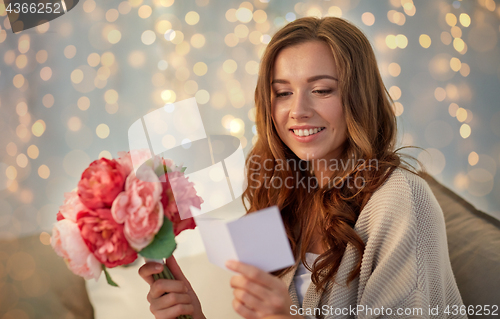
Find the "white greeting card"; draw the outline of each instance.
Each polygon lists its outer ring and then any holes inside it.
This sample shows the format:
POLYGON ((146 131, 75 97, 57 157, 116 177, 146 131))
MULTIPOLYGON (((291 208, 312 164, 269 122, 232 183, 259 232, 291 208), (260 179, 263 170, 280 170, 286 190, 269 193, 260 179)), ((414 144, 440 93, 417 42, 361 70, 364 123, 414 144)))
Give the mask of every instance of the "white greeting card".
POLYGON ((235 220, 227 221, 211 217, 206 214, 201 214, 197 208, 190 206, 191 211, 201 235, 209 261, 222 268, 226 269, 225 262, 230 259, 237 260, 257 267, 267 272, 278 270, 293 265, 295 262, 293 256, 278 207, 274 206, 249 214, 235 220))

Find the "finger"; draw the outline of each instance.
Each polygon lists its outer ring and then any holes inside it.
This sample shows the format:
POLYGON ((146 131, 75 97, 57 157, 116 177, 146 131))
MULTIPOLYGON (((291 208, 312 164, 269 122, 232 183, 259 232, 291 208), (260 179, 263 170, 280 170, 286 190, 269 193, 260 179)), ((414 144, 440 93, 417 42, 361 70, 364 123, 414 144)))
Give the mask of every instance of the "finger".
POLYGON ((188 287, 192 287, 191 286, 189 282, 185 276, 177 263, 177 262, 174 256, 173 255, 166 259, 166 264, 169 269, 176 280, 181 280, 185 282, 188 286, 188 287))
POLYGON ((153 311, 158 311, 169 308, 176 306, 174 305, 183 304, 191 304, 191 298, 188 294, 184 293, 169 293, 153 301, 150 308, 153 311))
POLYGON ((242 274, 249 279, 258 283, 263 286, 268 287, 266 288, 272 289, 276 283, 275 280, 280 280, 273 276, 254 266, 237 261, 233 260, 228 260, 225 266, 234 271, 238 272, 242 274))
POLYGON ((162 272, 163 268, 163 265, 159 263, 153 262, 147 262, 147 263, 140 267, 139 271, 138 271, 140 276, 150 285, 152 285, 154 281, 153 276, 151 275, 156 274, 162 272))
POLYGON ((252 281, 244 276, 233 276, 230 280, 230 286, 233 288, 242 290, 247 292, 251 294, 262 302, 266 299, 270 292, 266 287, 264 287, 257 283, 252 281))
POLYGON ((234 310, 245 319, 259 319, 259 318, 255 312, 247 307, 247 306, 236 299, 233 299, 232 304, 234 310))
POLYGON ((263 304, 263 300, 260 299, 254 295, 245 290, 241 289, 234 289, 233 292, 234 297, 240 302, 250 309, 258 309, 263 304))
POLYGON ((170 308, 157 311, 152 314, 154 314, 156 318, 175 319, 180 316, 183 315, 193 315, 194 311, 194 308, 192 304, 179 304, 170 308))
POLYGON ((179 280, 158 279, 151 285, 150 290, 151 298, 156 299, 160 297, 166 293, 188 293, 188 288, 185 283, 179 280))

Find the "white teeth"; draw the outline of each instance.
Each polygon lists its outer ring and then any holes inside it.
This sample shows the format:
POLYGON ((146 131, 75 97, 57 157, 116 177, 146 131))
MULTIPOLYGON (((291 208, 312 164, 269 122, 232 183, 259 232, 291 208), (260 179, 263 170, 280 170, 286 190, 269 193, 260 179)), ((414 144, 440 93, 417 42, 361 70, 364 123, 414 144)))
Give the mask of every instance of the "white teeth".
POLYGON ((316 129, 303 130, 301 129, 297 130, 293 130, 294 134, 298 136, 307 136, 315 134, 323 130, 325 128, 314 128, 316 129))

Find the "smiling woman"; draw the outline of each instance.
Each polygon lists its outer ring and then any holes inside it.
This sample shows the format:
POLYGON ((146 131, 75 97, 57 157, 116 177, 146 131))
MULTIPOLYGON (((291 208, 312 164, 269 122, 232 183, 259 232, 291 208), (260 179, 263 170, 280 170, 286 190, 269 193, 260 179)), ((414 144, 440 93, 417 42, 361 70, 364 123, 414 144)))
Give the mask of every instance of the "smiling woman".
MULTIPOLYGON (((429 186, 403 159, 395 148, 397 128, 392 102, 381 78, 373 50, 365 35, 355 26, 343 19, 330 17, 320 19, 309 17, 295 20, 284 27, 273 36, 263 55, 255 93, 257 140, 246 160, 247 186, 242 198, 248 214, 275 205, 279 207, 296 262, 293 266, 271 273, 241 262, 229 261, 226 266, 239 274, 231 278, 234 297, 232 305, 238 314, 247 319, 307 317, 322 318, 406 318, 411 317, 466 318, 465 314, 449 309, 460 309, 463 305, 450 264, 443 213, 429 186)), ((178 277, 184 279, 170 283, 158 281, 153 285, 148 299, 157 318, 171 318, 183 313, 193 314, 193 318, 204 318, 197 296, 179 270, 178 277)), ((148 282, 153 271, 153 264, 145 264, 141 274, 148 282)))
MULTIPOLYGON (((395 148, 397 128, 392 102, 380 75, 374 53, 366 36, 354 25, 343 19, 331 17, 320 19, 309 17, 295 20, 284 27, 273 36, 263 55, 255 95, 258 140, 247 158, 247 186, 243 201, 250 213, 272 205, 279 206, 296 261, 294 266, 274 272, 283 283, 277 283, 257 270, 236 266, 242 276, 234 278, 235 298, 234 307, 244 318, 264 318, 269 315, 326 317, 347 316, 404 318, 406 308, 413 307, 422 311, 416 316, 429 317, 429 307, 461 306, 462 302, 450 265, 442 211, 428 186, 404 160, 395 148), (271 160, 275 162, 308 161, 307 169, 292 169, 263 170, 261 163, 271 160), (294 187, 273 187, 276 183, 264 184, 268 180, 308 180, 303 184, 293 182, 294 187), (356 313, 344 311, 358 308, 356 313), (289 296, 281 296, 285 290, 289 296)), ((440 317, 465 318, 465 315, 440 313, 440 317)))

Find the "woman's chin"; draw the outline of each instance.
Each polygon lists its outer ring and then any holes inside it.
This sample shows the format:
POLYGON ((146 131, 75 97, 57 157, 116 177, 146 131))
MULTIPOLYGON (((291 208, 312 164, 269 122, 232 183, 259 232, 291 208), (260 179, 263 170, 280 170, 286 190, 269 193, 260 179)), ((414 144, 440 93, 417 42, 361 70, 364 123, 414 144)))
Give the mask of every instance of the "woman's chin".
POLYGON ((320 159, 322 154, 320 154, 317 152, 305 152, 301 151, 303 152, 295 152, 296 156, 301 160, 308 161, 320 159))

